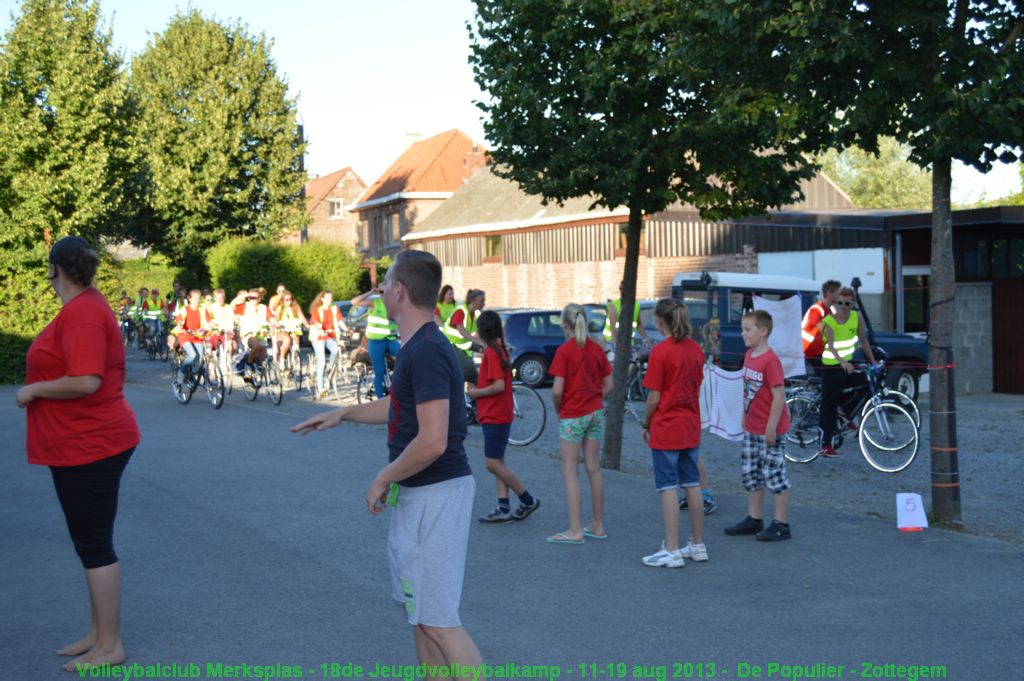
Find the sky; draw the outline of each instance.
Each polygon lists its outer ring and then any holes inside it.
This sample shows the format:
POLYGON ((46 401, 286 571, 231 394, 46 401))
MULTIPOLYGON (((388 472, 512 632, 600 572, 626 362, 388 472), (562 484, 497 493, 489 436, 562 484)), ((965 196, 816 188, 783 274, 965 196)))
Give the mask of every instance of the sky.
MULTIPOLYGON (((279 73, 289 85, 289 95, 296 98, 309 146, 305 165, 311 174, 322 175, 349 166, 370 186, 407 147, 415 134, 425 138, 456 127, 487 147, 479 111, 472 103, 483 96, 473 80, 468 60, 469 40, 464 24, 474 16, 471 0, 214 0, 171 2, 163 0, 100 0, 101 13, 112 26, 114 45, 129 59, 145 48, 148 41, 163 30, 177 11, 192 8, 223 21, 241 20, 252 34, 264 34, 273 41, 272 51, 279 73)), ((1001 164, 986 176, 964 167, 953 167, 953 201, 964 203, 984 197, 996 198, 1021 190, 1018 168, 1001 164)), ((0 28, 5 34, 20 3, 15 0, 0 0, 0 28)))

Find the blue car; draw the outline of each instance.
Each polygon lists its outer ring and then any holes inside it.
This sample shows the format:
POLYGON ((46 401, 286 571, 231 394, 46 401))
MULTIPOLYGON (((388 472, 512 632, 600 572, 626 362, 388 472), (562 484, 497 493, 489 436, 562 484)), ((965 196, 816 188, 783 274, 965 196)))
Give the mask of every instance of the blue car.
MULTIPOLYGON (((543 386, 550 378, 548 372, 558 347, 564 343, 566 339, 561 326, 561 310, 504 310, 498 311, 503 323, 506 339, 510 347, 514 376, 523 383, 534 388, 543 386)), ((594 317, 590 317, 589 330, 591 338, 597 342, 602 342, 603 316, 599 321, 594 317)))

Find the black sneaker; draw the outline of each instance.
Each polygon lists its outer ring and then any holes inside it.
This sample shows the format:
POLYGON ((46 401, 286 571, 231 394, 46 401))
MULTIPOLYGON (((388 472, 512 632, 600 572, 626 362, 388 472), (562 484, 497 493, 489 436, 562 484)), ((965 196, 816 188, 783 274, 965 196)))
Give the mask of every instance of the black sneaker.
POLYGON ((724 533, 731 536, 746 535, 753 535, 762 531, 764 527, 763 519, 754 519, 748 516, 735 525, 725 528, 724 533))
POLYGON ((520 503, 516 510, 512 513, 512 519, 518 521, 526 519, 531 514, 540 507, 540 501, 538 498, 534 497, 532 504, 528 505, 520 503))
POLYGON ((503 510, 499 507, 496 507, 493 511, 486 515, 478 518, 479 522, 484 523, 509 523, 513 521, 513 514, 508 510, 503 510))
POLYGON ((755 538, 759 541, 778 541, 789 540, 791 537, 791 532, 788 524, 783 524, 773 520, 771 524, 756 534, 755 538))

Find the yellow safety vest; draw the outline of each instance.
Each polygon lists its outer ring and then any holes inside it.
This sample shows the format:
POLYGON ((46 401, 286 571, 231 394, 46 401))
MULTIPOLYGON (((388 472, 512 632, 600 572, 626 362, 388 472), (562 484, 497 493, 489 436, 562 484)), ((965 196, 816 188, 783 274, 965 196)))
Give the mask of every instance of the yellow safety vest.
MULTIPOLYGON (((610 316, 606 316, 605 324, 603 332, 605 341, 609 343, 612 342, 612 331, 611 327, 610 316)), ((640 305, 639 301, 635 301, 634 313, 633 317, 632 326, 635 333, 638 326, 638 322, 640 310, 640 305)), ((621 298, 611 302, 617 312, 617 322, 621 317, 621 309, 622 303, 621 298)))
POLYGON ((455 312, 460 310, 464 312, 465 318, 463 325, 467 333, 473 334, 476 328, 475 324, 476 316, 468 310, 467 305, 463 304, 456 307, 455 309, 445 322, 442 330, 452 344, 458 349, 468 353, 472 351, 473 343, 465 339, 456 328, 451 325, 450 321, 455 312))
POLYGON ((382 299, 377 298, 372 301, 372 305, 367 320, 367 324, 366 335, 369 340, 379 340, 386 339, 390 337, 397 337, 398 332, 396 324, 388 318, 386 307, 382 299))
POLYGON ((849 319, 844 323, 840 325, 832 314, 822 320, 822 324, 833 330, 833 345, 835 353, 830 349, 826 339, 822 360, 822 364, 833 366, 840 364, 841 360, 849 361, 854 355, 859 339, 858 335, 859 319, 856 311, 851 311, 849 319))
POLYGON ((444 302, 436 304, 440 313, 439 316, 443 325, 446 322, 458 307, 458 303, 442 303, 444 302))

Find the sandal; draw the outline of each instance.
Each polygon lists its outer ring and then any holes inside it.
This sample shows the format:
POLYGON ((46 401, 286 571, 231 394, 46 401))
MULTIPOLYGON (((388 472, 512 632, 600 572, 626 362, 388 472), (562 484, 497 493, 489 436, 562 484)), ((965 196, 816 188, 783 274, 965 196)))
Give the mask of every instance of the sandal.
POLYGON ((585 543, 585 539, 572 539, 563 532, 560 532, 548 537, 547 542, 555 544, 571 544, 576 545, 585 543))
POLYGON ((583 527, 583 533, 584 537, 585 537, 597 540, 606 540, 608 537, 607 533, 599 534, 595 533, 588 527, 583 527))

